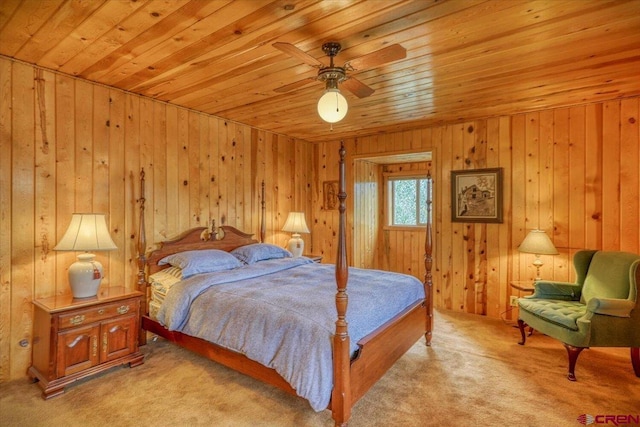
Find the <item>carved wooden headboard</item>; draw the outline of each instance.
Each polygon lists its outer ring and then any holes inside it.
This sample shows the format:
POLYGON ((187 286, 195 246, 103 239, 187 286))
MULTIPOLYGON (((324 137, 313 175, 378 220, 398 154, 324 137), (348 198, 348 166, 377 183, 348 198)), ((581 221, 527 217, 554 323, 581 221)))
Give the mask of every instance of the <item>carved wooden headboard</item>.
POLYGON ((204 240, 201 238, 202 232, 210 230, 206 227, 200 227, 191 229, 174 239, 160 243, 160 247, 149 254, 147 262, 149 275, 166 267, 169 267, 165 265, 157 265, 158 261, 166 256, 180 252, 191 250, 217 249, 229 252, 237 247, 259 242, 254 239, 252 234, 248 234, 230 226, 221 226, 224 236, 219 240, 204 240))
MULTIPOLYGON (((174 239, 160 242, 158 248, 147 255, 146 251, 147 245, 145 231, 145 173, 143 168, 140 174, 140 212, 138 250, 138 290, 147 295, 147 281, 146 276, 168 267, 168 265, 158 266, 158 261, 166 256, 176 253, 189 250, 215 249, 230 251, 238 247, 258 242, 251 234, 243 232, 232 226, 223 226, 216 228, 214 220, 211 227, 197 227, 186 231, 174 239)), ((261 187, 261 208, 260 231, 260 242, 264 242, 266 231, 266 217, 265 184, 262 180, 261 187)))

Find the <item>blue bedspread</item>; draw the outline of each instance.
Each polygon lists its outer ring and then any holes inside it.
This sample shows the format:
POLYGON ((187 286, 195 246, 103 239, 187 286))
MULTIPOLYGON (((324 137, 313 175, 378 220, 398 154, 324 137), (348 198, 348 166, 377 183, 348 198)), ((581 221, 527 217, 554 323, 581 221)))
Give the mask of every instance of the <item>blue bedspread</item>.
MULTIPOLYGON (((290 258, 265 261, 229 271, 195 275, 172 286, 156 318, 170 330, 175 330, 204 339, 243 354, 251 359, 276 370, 317 411, 326 409, 329 404, 333 385, 332 346, 336 317, 335 298, 336 290, 334 265, 314 263, 305 258, 290 258)), ((412 276, 375 270, 350 268, 347 290, 349 297, 347 316, 352 355, 357 349, 357 342, 410 305, 425 296, 422 283, 412 276)))

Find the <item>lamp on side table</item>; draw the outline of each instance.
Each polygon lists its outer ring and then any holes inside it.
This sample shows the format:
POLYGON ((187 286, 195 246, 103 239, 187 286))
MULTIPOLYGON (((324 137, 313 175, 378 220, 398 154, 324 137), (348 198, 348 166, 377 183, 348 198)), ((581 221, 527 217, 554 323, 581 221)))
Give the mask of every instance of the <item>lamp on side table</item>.
POLYGON ((74 213, 69 226, 64 235, 53 250, 66 251, 85 251, 77 256, 78 260, 69 267, 69 281, 74 298, 88 298, 96 296, 103 276, 102 264, 94 260, 96 255, 87 251, 104 251, 117 249, 109 233, 104 214, 86 213, 74 213))
POLYGON ((293 233, 291 238, 288 243, 287 248, 293 255, 295 257, 299 257, 303 254, 304 246, 304 242, 299 233, 309 233, 309 232, 303 212, 290 212, 288 217, 282 230, 284 231, 293 233))
POLYGON ((528 253, 535 254, 535 259, 533 264, 536 268, 536 281, 541 280, 540 273, 540 268, 544 262, 540 259, 540 255, 556 255, 558 252, 551 240, 545 232, 544 230, 535 229, 530 231, 518 248, 519 251, 523 253, 528 253))

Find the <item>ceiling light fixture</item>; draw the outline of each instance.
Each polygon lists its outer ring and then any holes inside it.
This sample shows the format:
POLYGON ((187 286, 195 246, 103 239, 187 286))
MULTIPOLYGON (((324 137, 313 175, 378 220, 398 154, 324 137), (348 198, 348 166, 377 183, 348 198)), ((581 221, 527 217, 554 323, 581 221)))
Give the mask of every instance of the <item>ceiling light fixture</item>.
POLYGON ((348 105, 347 101, 338 88, 338 84, 346 79, 346 73, 344 67, 338 67, 334 65, 334 57, 340 52, 341 48, 340 43, 325 43, 322 47, 323 51, 330 57, 330 65, 321 69, 318 76, 318 79, 325 82, 325 91, 318 101, 317 108, 318 113, 324 121, 332 124, 341 121, 346 115, 348 111, 348 105))
POLYGON ((347 101, 338 88, 336 79, 327 79, 326 84, 326 89, 322 96, 318 99, 317 110, 319 115, 325 122, 334 123, 341 121, 346 115, 348 111, 348 105, 347 101))

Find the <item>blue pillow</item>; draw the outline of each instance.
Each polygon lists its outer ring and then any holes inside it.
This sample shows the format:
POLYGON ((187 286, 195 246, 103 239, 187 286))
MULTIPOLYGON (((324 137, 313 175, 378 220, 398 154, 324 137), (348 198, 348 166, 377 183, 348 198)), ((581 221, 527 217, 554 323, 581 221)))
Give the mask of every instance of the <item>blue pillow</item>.
POLYGON ((284 258, 292 257, 292 254, 287 250, 273 244, 257 243, 239 247, 230 252, 231 254, 241 261, 247 264, 250 264, 264 260, 284 258))
POLYGON ((238 259, 229 253, 221 250, 213 249, 202 250, 186 251, 167 256, 162 259, 157 263, 160 265, 168 264, 182 269, 182 278, 185 279, 195 274, 202 273, 207 273, 232 269, 243 266, 238 259))

